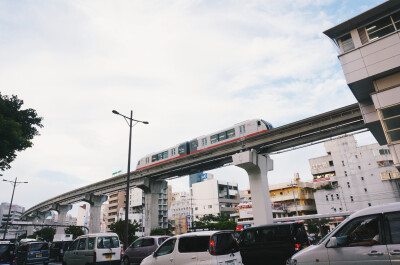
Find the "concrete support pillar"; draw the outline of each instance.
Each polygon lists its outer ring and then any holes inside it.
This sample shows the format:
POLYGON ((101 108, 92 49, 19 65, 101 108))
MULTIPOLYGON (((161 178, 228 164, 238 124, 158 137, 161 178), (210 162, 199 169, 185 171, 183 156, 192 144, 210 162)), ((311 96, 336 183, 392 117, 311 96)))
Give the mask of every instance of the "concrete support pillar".
POLYGON ((144 184, 136 186, 143 190, 145 199, 144 219, 144 223, 145 229, 144 233, 146 236, 150 235, 151 230, 154 228, 160 227, 164 229, 168 229, 163 224, 165 220, 164 219, 168 217, 168 212, 167 208, 168 204, 168 200, 164 192, 167 188, 167 182, 163 180, 154 181, 148 179, 144 184))
POLYGON ((37 220, 37 217, 29 216, 25 216, 24 219, 24 221, 31 222, 32 224, 33 225, 25 226, 26 227, 22 226, 21 228, 26 230, 27 236, 32 235, 34 232, 34 223, 36 218, 37 220))
POLYGON ((273 219, 272 210, 269 191, 267 172, 273 170, 273 160, 267 155, 258 155, 255 151, 251 150, 233 155, 233 164, 246 170, 248 174, 249 178, 250 187, 252 198, 252 205, 254 220, 254 224, 256 225, 273 224, 273 219))
POLYGON ((88 202, 90 205, 90 210, 89 229, 89 233, 99 233, 101 228, 101 205, 109 198, 105 195, 101 195, 87 194, 85 195, 85 199, 84 201, 88 202))
MULTIPOLYGON (((65 225, 66 223, 66 216, 69 210, 70 211, 72 209, 72 205, 61 205, 57 203, 54 203, 52 207, 52 209, 58 212, 58 224, 61 225, 65 225)), ((65 228, 67 227, 57 227, 56 230, 56 234, 65 234, 65 228)))

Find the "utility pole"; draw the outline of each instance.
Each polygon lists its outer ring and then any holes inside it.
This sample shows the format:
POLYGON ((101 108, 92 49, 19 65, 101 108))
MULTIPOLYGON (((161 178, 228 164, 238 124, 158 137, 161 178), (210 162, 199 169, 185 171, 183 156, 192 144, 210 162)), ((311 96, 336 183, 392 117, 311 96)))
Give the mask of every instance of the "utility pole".
POLYGON ((11 211, 13 199, 16 185, 22 183, 29 183, 27 182, 17 182, 17 178, 16 176, 15 181, 11 181, 3 179, 3 181, 11 183, 13 183, 13 190, 10 204, 9 209, 8 215, 5 227, 4 236, 3 234, 3 239, 4 241, 7 233, 7 232, 9 221, 11 217, 11 211))
POLYGON ((298 212, 296 199, 294 191, 294 186, 292 181, 291 180, 291 185, 293 194, 293 198, 295 206, 296 212, 296 216, 298 216, 298 212))

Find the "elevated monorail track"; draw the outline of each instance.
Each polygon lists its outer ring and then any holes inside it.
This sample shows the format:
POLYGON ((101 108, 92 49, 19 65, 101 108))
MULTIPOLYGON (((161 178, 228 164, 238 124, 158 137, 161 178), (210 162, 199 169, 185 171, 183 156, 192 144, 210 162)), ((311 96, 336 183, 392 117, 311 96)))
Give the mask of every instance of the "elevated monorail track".
MULTIPOLYGON (((281 126, 271 130, 243 138, 212 148, 204 150, 136 171, 130 173, 130 186, 146 186, 150 180, 167 179, 178 177, 202 171, 214 169, 225 165, 232 162, 232 155, 239 152, 252 149, 261 154, 274 152, 336 136, 360 130, 365 128, 362 116, 358 104, 353 104, 348 106, 337 109, 289 124, 281 126)), ((82 187, 60 195, 45 201, 27 210, 24 215, 30 215, 36 212, 49 211, 54 203, 63 204, 70 204, 81 201, 85 201, 87 194, 101 195, 123 190, 125 189, 127 176, 125 173, 117 176, 82 187)))

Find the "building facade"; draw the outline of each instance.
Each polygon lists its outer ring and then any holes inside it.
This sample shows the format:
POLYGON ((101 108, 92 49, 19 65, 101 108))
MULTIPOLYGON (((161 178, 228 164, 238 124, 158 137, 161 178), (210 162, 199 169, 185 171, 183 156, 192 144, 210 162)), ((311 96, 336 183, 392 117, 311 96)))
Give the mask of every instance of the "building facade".
POLYGON ((315 185, 316 190, 314 194, 318 213, 329 213, 345 211, 354 211, 374 205, 400 201, 400 185, 399 172, 395 167, 388 147, 377 144, 373 144, 364 146, 357 146, 354 136, 346 136, 324 143, 327 156, 310 159, 309 162, 315 185))
MULTIPOLYGON (((285 209, 287 213, 287 216, 299 216, 304 215, 315 214, 317 211, 314 198, 313 189, 313 183, 309 182, 302 182, 297 173, 293 181, 271 185, 269 186, 271 203, 274 203, 280 205, 285 205, 285 209)), ((286 217, 277 213, 273 216, 277 218, 286 217)))
POLYGON ((339 53, 339 59, 348 85, 358 102, 365 123, 380 145, 386 145, 390 152, 395 167, 400 168, 400 51, 400 1, 388 1, 342 23, 324 32, 337 46, 339 53))
MULTIPOLYGON (((8 224, 9 224, 15 221, 20 221, 22 215, 25 211, 25 207, 24 207, 14 204, 11 205, 11 211, 10 208, 10 203, 4 202, 0 204, 0 227, 2 227, 0 230, 0 235, 3 236, 5 231, 5 226, 8 221, 8 224), (10 215, 9 213, 10 210, 10 215)), ((8 225, 7 232, 6 238, 15 238, 15 234, 19 234, 19 227, 15 226, 8 225)))
POLYGON ((238 189, 238 184, 234 182, 219 181, 213 178, 213 174, 207 174, 207 179, 205 179, 201 182, 195 183, 192 186, 191 191, 192 195, 193 219, 192 221, 198 221, 202 217, 209 214, 216 215, 223 212, 231 213, 235 211, 234 207, 240 203, 240 197, 238 189))
POLYGON ((171 206, 168 212, 168 217, 172 232, 175 235, 186 233, 191 220, 192 198, 188 192, 175 192, 172 196, 172 201, 171 206))
POLYGON ((105 222, 106 226, 106 231, 110 231, 110 225, 116 221, 118 220, 118 216, 121 209, 125 211, 125 192, 122 191, 120 192, 113 193, 108 196, 108 206, 105 211, 106 218, 105 222))

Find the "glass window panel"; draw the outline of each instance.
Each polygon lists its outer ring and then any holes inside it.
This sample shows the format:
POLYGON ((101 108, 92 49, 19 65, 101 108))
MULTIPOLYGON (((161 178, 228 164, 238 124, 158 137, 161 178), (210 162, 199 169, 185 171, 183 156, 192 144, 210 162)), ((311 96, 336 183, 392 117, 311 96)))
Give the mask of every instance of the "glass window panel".
POLYGON ((221 132, 223 133, 219 133, 218 136, 218 141, 222 141, 226 139, 226 132, 221 132))
POLYGON ((168 240, 161 246, 160 246, 156 252, 156 256, 161 256, 169 254, 173 252, 176 240, 175 238, 168 240))
POLYGON ((390 18, 389 16, 378 21, 372 23, 365 27, 370 40, 376 39, 384 36, 395 31, 394 27, 390 18))
POLYGON ((394 14, 393 13, 392 18, 393 20, 398 31, 399 29, 400 31, 400 12, 398 12, 394 14))
POLYGON ((393 142, 400 141, 400 130, 396 130, 394 131, 388 132, 389 137, 391 142, 393 142))
POLYGON ((218 135, 212 135, 210 138, 210 142, 212 143, 216 143, 218 140, 218 135))
POLYGON ((355 48, 353 41, 351 37, 351 34, 347 34, 341 38, 340 37, 341 44, 342 42, 343 51, 346 52, 355 48))
POLYGON ((198 141, 196 140, 194 140, 190 142, 192 149, 197 149, 198 145, 198 141))
POLYGON ((386 222, 390 229, 390 233, 391 241, 392 244, 400 244, 400 212, 395 212, 397 213, 393 213, 387 214, 386 218, 386 222))
POLYGON ((163 152, 163 156, 164 160, 166 158, 168 158, 168 151, 164 151, 166 152, 163 152))
POLYGON ((79 250, 85 250, 86 246, 86 238, 83 238, 79 240, 78 249, 79 250))
POLYGON ((389 119, 384 121, 385 125, 387 130, 391 130, 400 128, 400 116, 398 117, 389 119))
POLYGON ((230 129, 232 130, 229 130, 226 132, 228 140, 230 138, 236 137, 235 136, 235 129, 230 129))
POLYGON ((180 145, 178 149, 179 156, 180 155, 186 154, 186 145, 180 145))
POLYGON ((88 239, 88 249, 90 250, 94 249, 95 245, 95 239, 97 238, 92 237, 88 239))
POLYGON ((147 238, 143 240, 143 242, 142 247, 151 246, 155 245, 154 244, 154 238, 147 238))
POLYGON ((152 162, 154 162, 158 160, 158 156, 157 155, 153 155, 152 158, 152 162))
POLYGON ((391 117, 400 116, 400 104, 398 105, 397 105, 383 109, 382 108, 381 113, 384 119, 390 118, 391 117))

